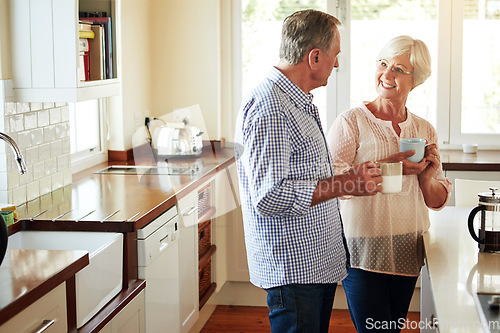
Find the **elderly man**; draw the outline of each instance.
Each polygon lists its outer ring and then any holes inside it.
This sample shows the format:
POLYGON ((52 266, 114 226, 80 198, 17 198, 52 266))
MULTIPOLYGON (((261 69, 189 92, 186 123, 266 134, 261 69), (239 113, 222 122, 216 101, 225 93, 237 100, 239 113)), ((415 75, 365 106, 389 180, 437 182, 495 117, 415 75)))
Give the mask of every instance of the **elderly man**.
POLYGON ((279 63, 271 69, 269 76, 253 91, 243 104, 238 117, 235 136, 238 176, 240 184, 245 237, 251 282, 268 292, 269 321, 273 332, 327 332, 337 283, 347 276, 348 255, 339 212, 337 197, 345 195, 374 195, 380 191, 382 178, 375 162, 367 162, 356 167, 349 173, 335 176, 316 106, 312 102, 311 90, 326 85, 333 68, 339 66, 337 57, 340 52, 339 20, 330 15, 316 10, 305 10, 294 13, 285 19, 282 32, 279 63))

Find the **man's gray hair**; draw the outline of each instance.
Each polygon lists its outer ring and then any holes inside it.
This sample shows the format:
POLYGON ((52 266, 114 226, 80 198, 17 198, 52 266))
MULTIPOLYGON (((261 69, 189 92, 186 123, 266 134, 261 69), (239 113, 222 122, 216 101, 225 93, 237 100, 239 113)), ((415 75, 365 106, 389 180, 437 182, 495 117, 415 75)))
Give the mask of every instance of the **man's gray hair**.
POLYGON ((309 9, 307 10, 297 11, 286 18, 283 24, 280 51, 280 59, 291 65, 298 65, 303 59, 304 55, 312 49, 317 48, 328 54, 333 42, 335 41, 334 37, 338 34, 338 28, 342 23, 332 15, 316 10, 309 9))

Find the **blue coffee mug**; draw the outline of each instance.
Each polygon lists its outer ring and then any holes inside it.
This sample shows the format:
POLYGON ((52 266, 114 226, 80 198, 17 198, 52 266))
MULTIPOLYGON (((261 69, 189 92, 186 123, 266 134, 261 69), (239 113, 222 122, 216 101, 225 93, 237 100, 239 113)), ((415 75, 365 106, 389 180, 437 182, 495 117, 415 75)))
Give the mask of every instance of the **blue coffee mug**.
POLYGON ((414 155, 407 158, 409 161, 413 162, 418 163, 423 159, 425 152, 425 147, 429 144, 426 144, 426 140, 425 139, 415 138, 404 138, 400 139, 400 152, 403 152, 411 150, 415 150, 415 154, 414 155))

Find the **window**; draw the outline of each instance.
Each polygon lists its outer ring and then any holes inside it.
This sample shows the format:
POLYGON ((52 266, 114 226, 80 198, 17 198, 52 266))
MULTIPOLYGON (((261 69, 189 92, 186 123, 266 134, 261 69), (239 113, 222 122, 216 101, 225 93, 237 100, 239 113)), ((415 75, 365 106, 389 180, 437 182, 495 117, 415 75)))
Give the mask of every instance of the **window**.
MULTIPOLYGON (((279 51, 281 36, 281 31, 283 20, 289 15, 298 10, 311 8, 319 10, 326 11, 327 0, 300 1, 280 0, 271 1, 269 0, 242 0, 242 20, 241 24, 242 56, 241 62, 242 72, 242 94, 243 98, 267 76, 271 67, 277 64, 279 60, 279 51)), ((312 91, 314 98, 314 103, 318 106, 323 123, 324 122, 326 106, 326 87, 321 87, 312 91)))
MULTIPOLYGON (((339 70, 333 73, 326 88, 312 90, 326 131, 338 114, 347 109, 359 105, 362 101, 375 99, 376 95, 374 84, 375 61, 382 46, 390 39, 398 35, 406 34, 424 41, 430 49, 432 60, 432 75, 426 82, 410 93, 407 105, 410 111, 430 121, 437 129, 441 148, 460 149, 462 143, 470 142, 479 143, 481 149, 500 149, 500 133, 500 49, 500 0, 319 0, 315 1, 297 0, 240 0, 240 13, 234 13, 235 22, 241 26, 233 30, 238 32, 233 41, 241 49, 235 49, 234 70, 241 71, 234 82, 241 83, 242 97, 265 76, 271 66, 277 64, 281 25, 284 17, 296 10, 304 8, 314 8, 332 13, 343 22, 339 70)), ((238 106, 242 98, 237 91, 234 103, 238 106)))
POLYGON ((103 112, 105 105, 105 100, 91 100, 74 103, 69 103, 70 117, 70 131, 71 153, 72 166, 73 172, 77 172, 96 164, 102 162, 106 159, 105 148, 105 141, 103 138, 103 112))
POLYGON ((373 70, 362 67, 373 63, 374 54, 370 54, 375 44, 374 52, 378 52, 385 42, 397 35, 406 34, 424 41, 430 49, 432 60, 432 75, 426 82, 410 93, 407 104, 410 110, 428 120, 437 128, 441 148, 457 149, 461 148, 461 144, 469 142, 479 143, 481 149, 499 149, 500 145, 495 143, 500 139, 500 62, 500 37, 496 31, 500 31, 500 0, 354 0, 341 2, 348 14, 347 24, 351 36, 344 41, 350 54, 347 66, 350 70, 348 90, 339 96, 349 96, 349 102, 339 100, 337 106, 351 107, 359 104, 363 100, 376 97, 365 92, 370 90, 374 93, 372 76, 368 78, 361 76, 367 71, 373 74, 373 70))
POLYGON ((500 1, 493 1, 463 0, 463 34, 462 61, 461 117, 460 128, 462 134, 491 134, 500 133, 500 33, 500 1))
MULTIPOLYGON (((351 0, 350 22, 350 96, 349 107, 359 106, 363 101, 371 101, 377 97, 375 89, 375 63, 378 58, 378 53, 385 43, 398 35, 408 35, 414 38, 423 40, 427 44, 433 60, 437 60, 437 41, 435 37, 438 31, 437 22, 437 0, 423 0, 419 1, 409 0, 388 1, 384 0, 351 0)), ((424 84, 414 89, 408 97, 407 106, 410 111, 428 120, 436 127, 436 91, 437 79, 436 75, 432 75, 424 84)), ((437 71, 436 61, 433 61, 433 74, 437 71)))

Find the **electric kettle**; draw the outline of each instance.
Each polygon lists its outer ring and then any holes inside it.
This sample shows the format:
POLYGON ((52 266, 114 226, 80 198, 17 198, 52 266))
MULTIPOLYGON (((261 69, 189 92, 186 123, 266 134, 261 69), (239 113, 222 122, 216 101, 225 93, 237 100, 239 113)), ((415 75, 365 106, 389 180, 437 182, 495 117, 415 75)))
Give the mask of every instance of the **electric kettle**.
POLYGON ((495 192, 499 190, 498 188, 490 187, 490 192, 484 192, 478 193, 479 200, 479 204, 470 212, 468 220, 468 229, 473 239, 478 242, 480 252, 496 252, 500 253, 500 194, 495 192), (474 218, 478 212, 481 212, 480 219, 480 225, 478 231, 477 235, 474 228, 474 218))
POLYGON ((197 157, 201 155, 203 147, 202 136, 203 132, 201 132, 199 128, 182 124, 180 125, 170 124, 156 128, 153 134, 152 143, 153 147, 156 151, 157 155, 161 157, 197 157))

